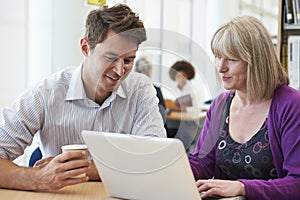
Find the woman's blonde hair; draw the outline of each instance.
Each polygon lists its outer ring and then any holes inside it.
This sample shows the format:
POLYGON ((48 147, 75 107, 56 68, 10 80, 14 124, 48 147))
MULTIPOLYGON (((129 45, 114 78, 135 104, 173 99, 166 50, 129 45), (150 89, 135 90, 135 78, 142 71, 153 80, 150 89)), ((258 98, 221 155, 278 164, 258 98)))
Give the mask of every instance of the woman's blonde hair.
POLYGON ((268 31, 260 21, 254 17, 250 16, 239 16, 224 24, 216 31, 211 41, 211 48, 213 53, 216 57, 225 56, 242 60, 248 62, 247 77, 247 91, 251 97, 259 98, 260 100, 272 98, 273 93, 277 86, 282 85, 288 85, 289 81, 288 77, 281 64, 277 56, 276 51, 268 31))

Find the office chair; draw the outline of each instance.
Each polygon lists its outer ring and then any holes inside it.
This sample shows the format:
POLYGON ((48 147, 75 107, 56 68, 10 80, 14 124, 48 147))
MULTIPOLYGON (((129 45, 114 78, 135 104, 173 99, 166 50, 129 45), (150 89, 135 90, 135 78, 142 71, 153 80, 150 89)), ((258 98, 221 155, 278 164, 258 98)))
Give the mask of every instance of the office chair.
POLYGON ((42 154, 39 147, 37 147, 32 153, 29 160, 29 167, 33 167, 36 162, 37 161, 41 159, 42 158, 42 154))

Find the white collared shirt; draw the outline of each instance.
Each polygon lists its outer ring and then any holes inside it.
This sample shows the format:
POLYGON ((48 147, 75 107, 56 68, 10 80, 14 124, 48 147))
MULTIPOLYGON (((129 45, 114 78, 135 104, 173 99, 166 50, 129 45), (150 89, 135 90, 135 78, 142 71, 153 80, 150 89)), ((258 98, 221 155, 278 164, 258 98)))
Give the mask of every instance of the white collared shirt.
POLYGON ((191 83, 192 82, 188 82, 182 87, 184 88, 180 89, 179 88, 177 84, 173 89, 174 94, 178 95, 175 97, 178 98, 182 96, 190 94, 192 99, 192 102, 193 106, 187 107, 186 106, 187 112, 200 113, 203 105, 201 96, 198 92, 198 91, 194 89, 191 83))
POLYGON ((101 106, 87 97, 82 83, 81 74, 82 66, 65 69, 48 77, 35 86, 28 89, 18 98, 11 108, 5 108, 2 112, 2 118, 0 124, 0 157, 12 160, 23 154, 25 148, 31 144, 34 135, 37 134, 37 140, 44 157, 53 156, 61 153, 61 146, 67 144, 80 144, 84 143, 81 135, 81 130, 95 130, 149 136, 167 137, 162 118, 159 112, 158 101, 156 96, 156 92, 150 79, 135 72, 131 72, 126 79, 122 82, 120 86, 101 106))

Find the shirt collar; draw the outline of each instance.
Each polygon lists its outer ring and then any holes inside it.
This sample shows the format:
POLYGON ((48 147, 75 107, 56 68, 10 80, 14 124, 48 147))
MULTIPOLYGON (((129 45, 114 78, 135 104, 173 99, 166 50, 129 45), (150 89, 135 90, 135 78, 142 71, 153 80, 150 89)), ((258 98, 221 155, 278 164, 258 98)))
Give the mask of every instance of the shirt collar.
POLYGON ((83 84, 81 76, 82 69, 82 65, 76 68, 72 74, 71 80, 70 81, 69 86, 65 100, 73 100, 86 99, 87 96, 86 95, 83 84))

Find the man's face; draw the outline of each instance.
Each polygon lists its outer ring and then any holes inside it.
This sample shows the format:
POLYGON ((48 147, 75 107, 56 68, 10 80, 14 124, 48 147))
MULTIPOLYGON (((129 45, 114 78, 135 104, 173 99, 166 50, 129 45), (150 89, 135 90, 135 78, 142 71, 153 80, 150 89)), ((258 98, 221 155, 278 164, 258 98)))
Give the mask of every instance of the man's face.
POLYGON ((116 90, 132 69, 136 53, 138 47, 136 42, 130 40, 112 31, 109 31, 105 40, 101 43, 97 44, 93 50, 88 50, 84 64, 83 77, 89 80, 84 80, 85 83, 89 83, 85 87, 94 88, 95 95, 105 96, 116 90))

